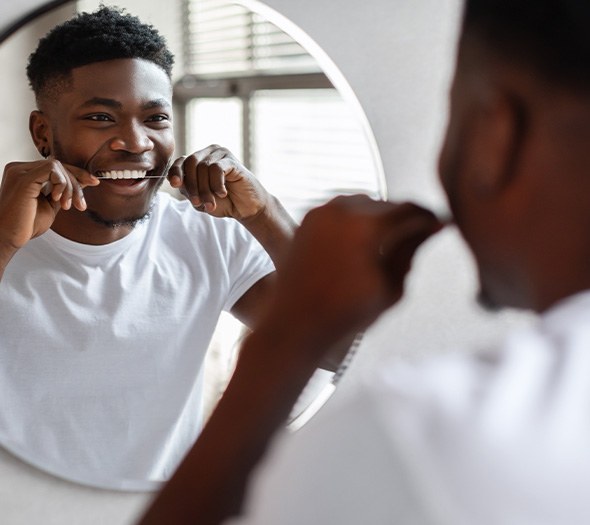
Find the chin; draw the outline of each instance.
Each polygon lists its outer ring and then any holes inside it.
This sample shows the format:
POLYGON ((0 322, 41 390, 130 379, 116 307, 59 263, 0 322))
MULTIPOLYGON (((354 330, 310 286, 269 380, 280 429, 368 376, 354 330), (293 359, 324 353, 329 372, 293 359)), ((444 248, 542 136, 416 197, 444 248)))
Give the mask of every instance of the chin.
POLYGON ((138 192, 136 186, 129 189, 125 187, 121 188, 104 182, 96 187, 89 187, 84 190, 87 204, 87 214, 96 222, 113 224, 117 225, 125 223, 141 221, 151 211, 156 193, 162 184, 162 180, 152 180, 147 187, 138 192))

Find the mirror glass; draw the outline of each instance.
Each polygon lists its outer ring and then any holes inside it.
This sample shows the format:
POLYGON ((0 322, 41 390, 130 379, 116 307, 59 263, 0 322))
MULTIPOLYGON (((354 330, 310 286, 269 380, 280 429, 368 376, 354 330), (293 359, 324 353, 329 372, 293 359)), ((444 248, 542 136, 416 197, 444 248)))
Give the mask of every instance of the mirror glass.
MULTIPOLYGON (((174 76, 175 128, 178 155, 195 151, 215 142, 229 148, 249 167, 269 190, 279 198, 297 221, 306 211, 340 193, 366 193, 378 199, 386 195, 378 156, 360 107, 346 89, 335 67, 315 49, 313 55, 306 51, 305 34, 297 32, 298 43, 292 38, 293 27, 260 3, 213 0, 169 1, 164 5, 157 0, 126 0, 116 3, 163 33, 176 57, 174 76)), ((38 408, 54 401, 53 390, 60 390, 73 356, 56 356, 49 367, 40 371, 33 366, 0 371, 0 376, 25 385, 32 380, 36 385, 30 397, 0 409, 0 443, 12 453, 39 468, 72 481, 105 488, 127 490, 154 490, 173 472, 174 461, 165 467, 157 464, 141 474, 126 470, 116 451, 105 445, 111 441, 106 425, 97 424, 91 439, 78 428, 76 418, 67 419, 71 407, 91 415, 94 411, 102 417, 109 417, 108 405, 114 401, 107 387, 90 391, 97 368, 89 367, 86 378, 79 376, 80 394, 63 399, 48 411, 38 408), (50 414, 64 414, 56 423, 50 414)), ((0 60, 4 73, 0 89, 8 103, 0 116, 5 131, 0 148, 0 160, 4 166, 7 162, 40 159, 28 133, 28 116, 35 103, 25 76, 26 61, 39 40, 50 28, 80 11, 94 11, 100 2, 92 0, 70 1, 25 25, 0 45, 0 60)), ((194 375, 194 383, 203 404, 201 419, 205 420, 219 397, 232 371, 244 327, 228 314, 221 314, 204 363, 182 372, 194 375)), ((318 372, 294 410, 292 428, 297 428, 316 410, 333 388, 334 374, 318 372)), ((177 436, 183 431, 167 423, 160 431, 179 462, 194 436, 177 436)), ((117 412, 119 430, 153 416, 148 405, 142 414, 117 412)), ((132 389, 134 368, 125 360, 119 368, 109 372, 132 389)), ((149 447, 135 447, 136 462, 152 454, 149 447)), ((0 341, 0 353, 18 352, 13 348, 3 348, 0 341)), ((22 333, 22 347, 27 348, 27 332, 22 333)), ((181 198, 167 185, 161 189, 181 198)), ((100 349, 100 333, 92 336, 100 349)), ((62 335, 66 339, 71 327, 65 326, 62 335)), ((176 403, 180 406, 186 401, 180 396, 176 403)), ((100 367, 100 355, 96 355, 96 367, 100 367)), ((33 348, 33 352, 43 352, 45 348, 33 348)), ((31 325, 40 321, 30 318, 31 325)))

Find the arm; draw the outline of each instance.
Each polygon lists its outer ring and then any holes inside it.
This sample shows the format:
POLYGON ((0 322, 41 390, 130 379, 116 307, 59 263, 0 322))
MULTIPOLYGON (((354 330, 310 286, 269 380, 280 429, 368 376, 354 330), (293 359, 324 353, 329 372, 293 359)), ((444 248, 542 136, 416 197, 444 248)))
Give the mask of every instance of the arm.
MULTIPOLYGON (((280 273, 283 259, 290 246, 296 228, 296 224, 278 200, 273 195, 268 195, 265 207, 256 215, 240 221, 260 243, 269 255, 280 273)), ((236 303, 232 309, 232 314, 248 327, 254 326, 262 314, 264 307, 274 288, 276 280, 276 274, 271 274, 256 282, 236 303)))
POLYGON ((41 161, 9 163, 5 168, 0 189, 0 280, 13 255, 31 239, 43 234, 51 225, 60 209, 69 209, 72 205, 82 211, 86 208, 82 188, 88 185, 96 185, 100 182, 86 171, 74 166, 66 165, 53 159, 41 161))
MULTIPOLYGON (((216 217, 230 217, 239 221, 259 242, 271 258, 276 268, 280 271, 284 254, 288 250, 297 225, 277 198, 268 193, 252 173, 239 162, 229 150, 216 145, 212 145, 188 156, 181 157, 172 164, 168 176, 171 186, 179 189, 183 195, 188 198, 196 209, 216 217)), ((232 310, 233 314, 247 326, 252 327, 260 317, 262 308, 274 288, 275 276, 269 275, 256 283, 237 301, 232 310)))
POLYGON ((296 236, 290 253, 278 278, 276 291, 262 319, 244 344, 236 370, 225 393, 198 440, 174 475, 143 518, 141 525, 170 522, 214 525, 239 512, 250 473, 264 453, 277 429, 282 426, 298 396, 329 347, 370 325, 385 309, 397 302, 403 293, 403 282, 415 250, 427 238, 441 227, 431 213, 410 204, 397 205, 356 197, 339 199, 308 214, 296 236))

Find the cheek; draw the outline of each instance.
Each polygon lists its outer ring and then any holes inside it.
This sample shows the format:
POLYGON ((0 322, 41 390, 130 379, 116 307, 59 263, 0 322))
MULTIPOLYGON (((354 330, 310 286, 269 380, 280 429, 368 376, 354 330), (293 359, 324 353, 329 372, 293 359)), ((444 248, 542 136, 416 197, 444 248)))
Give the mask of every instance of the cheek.
POLYGON ((52 134, 53 136, 52 155, 58 160, 81 167, 85 167, 94 154, 101 148, 102 144, 96 138, 82 132, 73 133, 66 130, 54 129, 52 134))
POLYGON ((61 136, 54 134, 54 138, 51 153, 53 157, 62 162, 81 167, 85 166, 86 160, 85 156, 78 150, 79 143, 74 141, 74 145, 67 137, 62 138, 61 136), (67 145, 67 147, 63 145, 67 145))
POLYGON ((167 158, 172 157, 175 149, 175 142, 174 133, 171 129, 158 137, 155 142, 160 153, 167 158))

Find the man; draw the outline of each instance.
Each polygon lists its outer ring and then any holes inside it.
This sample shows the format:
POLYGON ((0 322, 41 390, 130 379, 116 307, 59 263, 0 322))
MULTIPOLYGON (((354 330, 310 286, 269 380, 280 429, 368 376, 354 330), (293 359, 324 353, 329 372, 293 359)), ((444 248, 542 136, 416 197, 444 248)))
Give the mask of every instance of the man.
POLYGON ((171 72, 173 58, 159 32, 130 15, 105 6, 94 13, 84 13, 51 30, 31 56, 26 70, 39 107, 30 114, 31 137, 44 160, 12 163, 5 168, 0 194, 0 442, 13 452, 47 470, 77 480, 112 487, 132 488, 167 479, 200 431, 204 355, 221 311, 226 309, 250 326, 256 319, 272 284, 274 270, 295 226, 285 210, 227 150, 215 145, 188 156, 174 157, 171 72), (158 191, 165 177, 188 198, 182 202, 158 191))
POLYGON ((590 147, 590 5, 576 0, 467 0, 451 101, 451 115, 438 169, 457 226, 470 246, 478 266, 482 303, 498 308, 505 306, 532 309, 540 314, 537 323, 512 335, 500 348, 484 355, 462 353, 412 366, 392 365, 336 414, 278 442, 266 469, 262 469, 243 508, 242 501, 249 476, 326 347, 350 331, 364 328, 403 295, 403 279, 417 246, 444 226, 426 210, 410 204, 377 203, 365 198, 339 199, 309 214, 297 233, 268 312, 244 346, 233 380, 197 443, 145 517, 143 523, 218 523, 241 510, 240 524, 519 524, 582 524, 590 522, 590 504, 587 493, 590 477, 590 265, 590 147), (248 406, 248 418, 238 416, 248 406))

